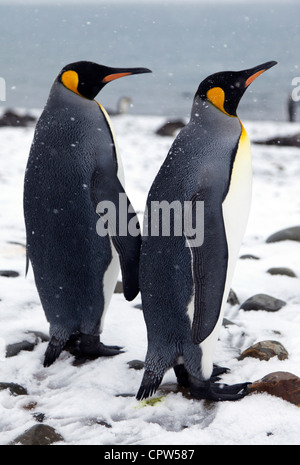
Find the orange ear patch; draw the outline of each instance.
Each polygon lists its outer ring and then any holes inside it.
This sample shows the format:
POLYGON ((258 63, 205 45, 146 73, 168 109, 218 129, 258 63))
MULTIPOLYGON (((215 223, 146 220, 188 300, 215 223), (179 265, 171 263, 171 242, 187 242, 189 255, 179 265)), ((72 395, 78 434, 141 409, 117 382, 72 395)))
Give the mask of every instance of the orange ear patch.
POLYGON ((63 73, 61 80, 65 87, 77 94, 80 95, 78 91, 79 77, 76 71, 68 70, 63 73))
POLYGON ((218 87, 214 87, 207 92, 207 97, 211 103, 224 113, 229 116, 231 116, 225 111, 224 107, 225 97, 225 93, 222 88, 218 87))

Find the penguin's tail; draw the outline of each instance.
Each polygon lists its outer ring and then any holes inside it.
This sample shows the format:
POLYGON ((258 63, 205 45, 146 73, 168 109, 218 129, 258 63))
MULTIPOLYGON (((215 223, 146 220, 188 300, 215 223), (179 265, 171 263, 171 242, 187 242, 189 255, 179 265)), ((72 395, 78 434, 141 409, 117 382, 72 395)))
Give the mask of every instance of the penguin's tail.
POLYGON ((159 376, 154 373, 149 371, 145 371, 140 388, 136 396, 137 400, 142 400, 149 397, 153 394, 155 393, 162 381, 163 376, 159 376))
POLYGON ((190 342, 182 344, 167 345, 163 348, 166 350, 152 348, 147 354, 145 366, 145 372, 138 392, 136 396, 137 400, 142 400, 154 394, 160 385, 164 375, 167 370, 173 367, 179 383, 184 386, 189 386, 189 375, 193 375, 198 379, 202 379, 201 366, 201 362, 202 352, 200 347, 190 342), (183 356, 183 364, 179 364, 178 359, 183 356))
POLYGON ((148 348, 145 365, 145 372, 138 392, 136 396, 137 400, 142 400, 150 396, 156 392, 161 383, 165 373, 176 364, 179 354, 177 345, 175 343, 171 344, 162 344, 158 347, 157 345, 148 348))
POLYGON ((43 366, 46 368, 47 367, 51 366, 59 356, 65 347, 66 341, 61 339, 58 339, 54 336, 52 336, 49 343, 45 353, 43 366))

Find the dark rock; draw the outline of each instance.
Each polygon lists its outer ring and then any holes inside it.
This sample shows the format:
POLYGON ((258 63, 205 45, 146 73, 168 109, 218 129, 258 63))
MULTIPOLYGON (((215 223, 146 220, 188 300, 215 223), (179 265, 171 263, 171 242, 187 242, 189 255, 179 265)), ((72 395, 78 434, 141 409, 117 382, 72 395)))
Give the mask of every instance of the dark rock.
POLYGON ((25 340, 18 343, 11 344, 6 347, 6 357, 9 358, 17 355, 22 351, 33 351, 36 344, 25 340))
POLYGON ((37 406, 38 405, 37 402, 33 401, 30 401, 30 402, 22 406, 23 409, 26 410, 30 411, 35 409, 37 406))
POLYGON ((43 333, 36 331, 28 331, 27 334, 36 336, 34 342, 26 340, 17 343, 11 344, 6 347, 6 356, 7 358, 12 357, 17 355, 22 351, 33 351, 36 345, 40 342, 47 342, 49 341, 49 337, 43 333))
POLYGON ((37 343, 40 342, 48 342, 50 341, 50 337, 44 333, 43 333, 39 331, 30 330, 25 332, 27 333, 25 334, 34 335, 36 337, 37 343))
POLYGON ((0 127, 26 127, 33 124, 36 120, 36 118, 31 115, 27 114, 23 116, 16 113, 15 111, 11 110, 7 110, 0 119, 0 127))
POLYGON ((276 137, 261 141, 257 141, 253 142, 256 144, 263 145, 274 145, 284 147, 282 146, 295 147, 300 147, 300 134, 294 134, 296 135, 288 136, 276 136, 276 137))
POLYGON ((185 127, 185 122, 181 120, 177 120, 173 121, 169 121, 167 122, 162 126, 158 129, 157 128, 156 134, 162 136, 170 136, 170 137, 174 136, 174 135, 176 131, 185 127))
POLYGON ((114 293, 118 293, 122 294, 123 292, 123 283, 119 281, 118 281, 115 288, 114 293))
POLYGON ((28 393, 26 389, 22 386, 18 384, 14 383, 10 383, 0 382, 0 391, 8 389, 13 396, 28 395, 28 393))
POLYGON ((37 422, 42 423, 43 423, 46 417, 47 416, 43 413, 36 413, 34 414, 33 415, 34 418, 37 422))
POLYGON ((285 302, 281 300, 265 294, 258 294, 248 299, 242 304, 240 308, 246 311, 255 310, 264 310, 270 312, 275 312, 281 309, 282 307, 286 305, 286 302, 285 302))
POLYGON ((102 420, 98 418, 89 418, 86 422, 87 425, 89 426, 98 425, 105 426, 107 428, 112 428, 112 425, 103 420, 102 420))
POLYGON ((18 277, 20 274, 17 272, 13 270, 0 270, 0 276, 4 277, 13 278, 18 277))
POLYGON ((256 260, 260 260, 260 258, 254 255, 250 254, 246 254, 241 256, 240 255, 240 259, 245 259, 256 260))
POLYGON ((231 325, 236 325, 235 323, 231 321, 226 318, 223 318, 222 326, 223 325, 224 327, 233 326, 231 325))
POLYGON ((186 387, 181 385, 177 383, 164 383, 159 386, 158 392, 158 396, 165 396, 171 393, 181 393, 183 397, 187 398, 189 400, 193 399, 192 395, 190 393, 189 387, 186 387))
POLYGON ((277 356, 279 360, 284 360, 288 358, 288 353, 282 344, 276 341, 262 341, 245 350, 239 357, 238 360, 243 360, 247 357, 250 357, 268 361, 271 358, 277 356))
POLYGON ((266 392, 270 394, 283 399, 300 407, 300 378, 288 372, 275 372, 267 375, 260 380, 254 382, 249 389, 250 389, 250 392, 266 392))
POLYGON ((142 370, 144 367, 144 362, 139 360, 134 360, 127 362, 127 363, 131 369, 140 370, 142 370))
POLYGON ((291 277, 297 277, 293 270, 289 269, 291 268, 281 267, 274 267, 267 270, 267 274, 268 273, 272 275, 283 275, 291 277))
POLYGON ((50 426, 41 424, 42 425, 36 425, 27 430, 21 435, 16 438, 10 445, 15 445, 19 444, 24 445, 50 445, 60 441, 64 441, 63 437, 59 434, 50 426))
POLYGON ((240 304, 239 300, 235 292, 231 289, 230 290, 229 295, 227 300, 227 304, 228 303, 233 306, 236 305, 240 304))
POLYGON ((283 230, 281 230, 273 234, 267 238, 266 242, 268 243, 272 243, 287 240, 297 241, 300 242, 300 226, 296 226, 294 227, 290 227, 283 230))

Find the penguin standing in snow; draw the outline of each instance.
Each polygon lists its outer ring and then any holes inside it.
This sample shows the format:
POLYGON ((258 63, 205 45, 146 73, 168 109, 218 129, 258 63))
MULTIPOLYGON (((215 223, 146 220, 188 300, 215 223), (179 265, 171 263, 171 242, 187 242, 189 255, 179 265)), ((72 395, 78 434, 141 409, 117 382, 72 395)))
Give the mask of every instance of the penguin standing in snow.
POLYGON ((247 392, 247 383, 228 386, 215 383, 215 375, 223 371, 213 366, 213 356, 234 271, 250 208, 252 176, 250 143, 246 132, 236 113, 239 101, 250 84, 262 73, 277 63, 272 61, 253 68, 237 72, 221 72, 210 76, 201 83, 194 98, 190 121, 176 138, 149 192, 144 222, 144 232, 140 262, 140 286, 144 316, 148 335, 148 347, 145 364, 145 372, 137 397, 143 399, 153 394, 159 386, 166 371, 173 366, 179 383, 189 386, 191 394, 196 398, 216 401, 241 399, 247 392), (167 218, 169 221, 169 235, 166 226, 167 218))
POLYGON ((133 300, 139 292, 138 268, 141 239, 139 231, 136 235, 119 234, 119 197, 123 194, 128 221, 135 221, 139 229, 136 215, 124 191, 124 179, 121 161, 118 155, 111 125, 107 114, 103 107, 94 100, 99 91, 109 82, 124 76, 152 72, 145 68, 113 68, 85 61, 70 64, 64 67, 54 82, 45 108, 37 124, 25 174, 24 191, 24 211, 27 241, 27 256, 32 265, 36 284, 44 311, 50 324, 50 340, 45 355, 44 366, 49 366, 57 359, 69 340, 76 340, 78 354, 90 357, 118 355, 121 349, 116 346, 105 346, 100 340, 104 317, 114 290, 121 267, 125 299, 133 300), (96 212, 97 206, 102 201, 112 202, 116 210, 115 234, 98 234, 96 229, 99 218, 96 212))

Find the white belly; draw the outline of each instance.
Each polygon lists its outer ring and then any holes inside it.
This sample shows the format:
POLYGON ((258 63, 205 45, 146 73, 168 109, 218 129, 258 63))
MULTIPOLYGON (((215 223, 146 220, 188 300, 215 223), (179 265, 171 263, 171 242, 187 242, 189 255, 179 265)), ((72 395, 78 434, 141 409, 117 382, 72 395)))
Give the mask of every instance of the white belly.
POLYGON ((112 252, 112 259, 104 275, 103 280, 104 307, 101 319, 100 326, 100 334, 103 330, 104 321, 105 317, 107 311, 113 294, 116 286, 120 269, 119 257, 117 252, 110 239, 111 246, 112 252))
POLYGON ((237 153, 233 167, 229 191, 223 203, 223 215, 228 247, 228 263, 226 281, 221 310, 218 321, 212 333, 200 345, 203 353, 202 362, 202 371, 203 375, 206 379, 210 378, 213 367, 213 356, 223 319, 224 311, 231 285, 235 268, 246 227, 249 215, 252 193, 252 166, 250 142, 247 134, 242 125, 242 132, 237 153))

